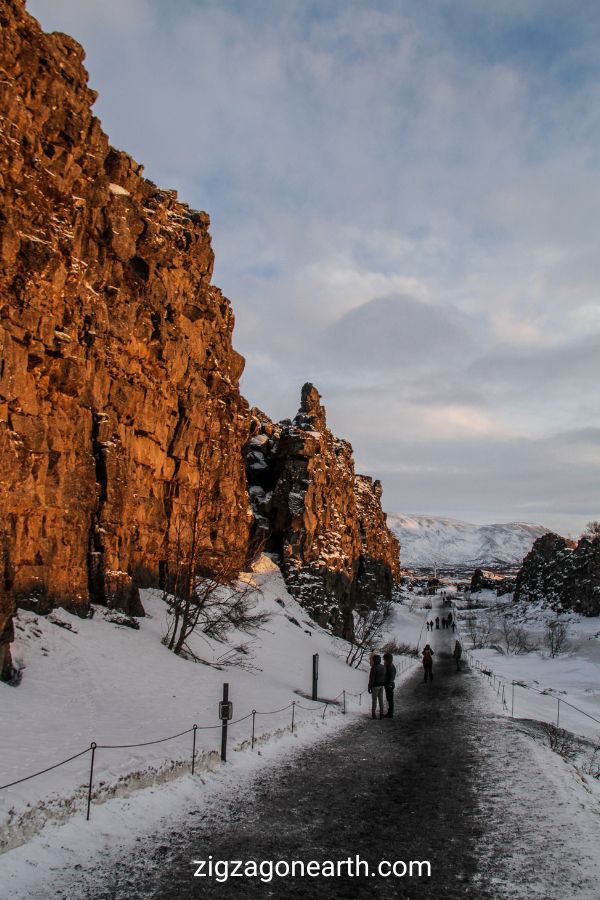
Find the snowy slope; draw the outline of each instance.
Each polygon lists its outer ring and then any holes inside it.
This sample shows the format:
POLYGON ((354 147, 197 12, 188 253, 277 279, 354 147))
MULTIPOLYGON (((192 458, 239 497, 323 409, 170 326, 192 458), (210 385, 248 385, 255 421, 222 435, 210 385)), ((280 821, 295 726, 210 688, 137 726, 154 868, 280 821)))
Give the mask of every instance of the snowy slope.
POLYGON ((388 524, 401 542, 401 565, 409 567, 519 565, 535 540, 548 531, 544 526, 520 523, 478 525, 448 518, 414 515, 388 514, 388 524))
MULTIPOLYGON (((60 609, 47 617, 19 610, 12 657, 24 670, 20 686, 0 685, 0 721, 11 724, 3 730, 0 751, 0 785, 7 784, 86 750, 94 740, 99 746, 95 759, 94 805, 144 786, 165 782, 189 772, 194 724, 198 724, 196 774, 219 766, 220 730, 216 713, 224 682, 228 682, 236 722, 229 727, 231 751, 246 752, 252 728, 252 709, 256 710, 256 738, 271 738, 291 729, 291 703, 295 700, 295 732, 350 718, 341 714, 341 691, 346 689, 348 713, 359 712, 357 693, 367 690, 367 672, 349 668, 345 663, 348 644, 318 627, 288 592, 279 570, 266 555, 250 578, 256 589, 256 606, 271 616, 264 628, 252 636, 235 633, 225 645, 199 636, 192 642, 194 650, 209 666, 178 658, 160 643, 165 629, 165 605, 158 590, 143 591, 143 601, 147 614, 137 631, 107 621, 100 607, 92 619, 80 619, 60 609), (334 701, 323 716, 323 705, 309 702, 313 653, 319 653, 319 697, 334 701), (105 745, 131 745, 176 735, 187 732, 173 740, 147 746, 109 749, 105 745), (245 647, 233 667, 222 662, 234 648, 245 647)), ((54 770, 0 792, 0 850, 19 845, 49 822, 85 816, 86 788, 90 766, 89 752, 54 770)))

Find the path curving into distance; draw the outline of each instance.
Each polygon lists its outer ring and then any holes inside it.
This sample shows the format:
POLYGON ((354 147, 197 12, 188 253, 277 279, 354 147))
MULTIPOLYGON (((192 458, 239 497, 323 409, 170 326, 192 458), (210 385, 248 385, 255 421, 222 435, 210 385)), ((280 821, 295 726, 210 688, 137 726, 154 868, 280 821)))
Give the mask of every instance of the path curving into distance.
POLYGON ((201 810, 183 822, 173 823, 171 837, 158 848, 146 847, 144 873, 126 865, 108 875, 105 890, 93 889, 94 900, 218 898, 345 898, 433 898, 437 900, 507 898, 562 900, 598 897, 599 872, 594 857, 600 831, 590 834, 589 822, 578 814, 576 799, 569 800, 568 785, 549 779, 546 759, 520 724, 500 716, 490 689, 468 668, 458 674, 451 653, 456 635, 441 629, 427 636, 435 649, 434 683, 424 684, 421 666, 398 688, 396 718, 372 721, 368 711, 318 746, 299 751, 291 759, 259 775, 250 796, 232 799, 222 814, 205 817, 201 810), (251 860, 341 860, 358 855, 375 869, 380 860, 431 861, 431 877, 386 878, 377 876, 278 879, 261 884, 258 879, 234 878, 220 884, 208 878, 193 878, 193 859, 251 860))

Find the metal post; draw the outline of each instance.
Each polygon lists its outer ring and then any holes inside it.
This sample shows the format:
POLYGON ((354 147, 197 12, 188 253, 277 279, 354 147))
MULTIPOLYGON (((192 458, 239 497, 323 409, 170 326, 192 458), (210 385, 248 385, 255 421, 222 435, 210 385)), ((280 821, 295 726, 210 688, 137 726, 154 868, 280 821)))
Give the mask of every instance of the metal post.
POLYGON ((255 724, 256 710, 252 710, 252 730, 251 747, 252 751, 254 749, 255 739, 255 724))
POLYGON ((94 766, 95 757, 95 753, 97 745, 95 742, 91 742, 91 757, 90 772, 88 792, 87 811, 86 820, 90 820, 90 812, 92 789, 94 766))
POLYGON ((512 685, 512 689, 511 710, 511 717, 515 718, 514 717, 514 692, 515 684, 513 680, 512 685))
POLYGON ((327 711, 328 702, 325 702, 324 707, 322 718, 324 721, 326 711, 327 711))
POLYGON ((359 695, 359 706, 363 705, 362 704, 362 693, 363 693, 362 691, 359 695))
POLYGON ((292 701, 292 715, 291 728, 291 732, 294 733, 294 721, 295 707, 296 701, 292 701))
MULTIPOLYGON (((228 724, 226 718, 222 718, 221 752, 221 760, 226 763, 227 747, 227 728, 228 724)), ((228 693, 229 687, 228 683, 224 683, 223 688, 223 703, 228 703, 228 693)))
POLYGON ((560 698, 557 698, 557 728, 559 728, 560 716, 560 698))
POLYGON ((319 653, 313 654, 312 661, 312 700, 315 701, 318 699, 318 669, 319 653))
POLYGON ((346 714, 346 693, 344 689, 343 692, 343 713, 346 714))
POLYGON ((191 772, 193 776, 195 769, 196 742, 197 724, 193 724, 193 744, 192 761, 192 765, 191 772))

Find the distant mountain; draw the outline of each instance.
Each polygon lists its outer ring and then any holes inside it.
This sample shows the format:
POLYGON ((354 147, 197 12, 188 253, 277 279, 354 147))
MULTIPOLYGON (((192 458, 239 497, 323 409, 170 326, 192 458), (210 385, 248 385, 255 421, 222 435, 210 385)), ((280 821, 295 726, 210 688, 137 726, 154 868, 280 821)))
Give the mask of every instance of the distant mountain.
POLYGON ((517 523, 478 525, 448 518, 414 515, 388 514, 388 525, 401 542, 401 562, 403 566, 412 567, 488 566, 519 565, 537 538, 549 531, 540 525, 517 523))

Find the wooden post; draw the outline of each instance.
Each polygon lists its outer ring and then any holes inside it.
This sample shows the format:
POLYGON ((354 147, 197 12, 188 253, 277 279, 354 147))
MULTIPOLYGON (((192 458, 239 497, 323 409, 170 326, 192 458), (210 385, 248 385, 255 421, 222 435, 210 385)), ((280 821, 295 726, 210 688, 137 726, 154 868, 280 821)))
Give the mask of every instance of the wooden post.
MULTIPOLYGON (((227 731, 228 723, 226 718, 222 718, 221 753, 221 760, 226 763, 227 747, 227 731)), ((228 695, 229 687, 228 683, 224 683, 223 688, 223 696, 222 700, 224 704, 228 703, 228 695)))

